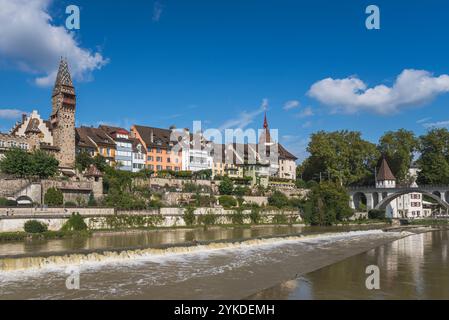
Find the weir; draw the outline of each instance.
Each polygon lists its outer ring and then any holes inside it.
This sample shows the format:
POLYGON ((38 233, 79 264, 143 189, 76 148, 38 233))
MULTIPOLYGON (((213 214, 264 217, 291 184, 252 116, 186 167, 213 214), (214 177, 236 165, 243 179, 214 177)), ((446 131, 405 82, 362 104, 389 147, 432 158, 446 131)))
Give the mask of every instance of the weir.
POLYGON ((294 234, 274 236, 257 237, 252 239, 238 240, 197 241, 180 244, 171 244, 142 248, 140 247, 103 250, 84 250, 68 252, 50 253, 38 256, 34 255, 18 255, 4 256, 0 258, 0 272, 7 272, 28 270, 32 269, 37 270, 42 270, 47 268, 64 267, 72 265, 85 265, 99 263, 113 263, 152 258, 160 256, 164 256, 205 252, 215 250, 238 249, 249 248, 259 246, 281 244, 287 242, 304 241, 318 239, 340 239, 362 235, 366 235, 383 233, 383 230, 371 230, 369 231, 355 231, 335 233, 307 235, 299 234, 294 234))

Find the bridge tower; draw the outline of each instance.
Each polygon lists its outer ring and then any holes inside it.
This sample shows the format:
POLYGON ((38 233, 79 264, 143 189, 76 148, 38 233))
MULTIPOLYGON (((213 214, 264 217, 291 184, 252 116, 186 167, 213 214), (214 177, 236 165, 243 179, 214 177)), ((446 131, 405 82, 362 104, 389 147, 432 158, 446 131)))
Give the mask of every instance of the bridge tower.
POLYGON ((376 176, 376 188, 395 188, 396 186, 396 179, 391 170, 385 158, 384 156, 380 168, 376 176))

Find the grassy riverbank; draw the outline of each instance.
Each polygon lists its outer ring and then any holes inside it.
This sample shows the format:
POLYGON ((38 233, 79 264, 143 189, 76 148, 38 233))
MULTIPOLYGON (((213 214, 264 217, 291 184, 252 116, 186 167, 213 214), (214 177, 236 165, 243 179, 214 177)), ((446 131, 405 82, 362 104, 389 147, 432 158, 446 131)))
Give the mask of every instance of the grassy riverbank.
POLYGON ((89 237, 92 235, 92 231, 47 231, 42 233, 32 234, 25 232, 10 232, 0 233, 0 243, 7 242, 12 242, 30 240, 44 240, 59 239, 81 237, 89 237))

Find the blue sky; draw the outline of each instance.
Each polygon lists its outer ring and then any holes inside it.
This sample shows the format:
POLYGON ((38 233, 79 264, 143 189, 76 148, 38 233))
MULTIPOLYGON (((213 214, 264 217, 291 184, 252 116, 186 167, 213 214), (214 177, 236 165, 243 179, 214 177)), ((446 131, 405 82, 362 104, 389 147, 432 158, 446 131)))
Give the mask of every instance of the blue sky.
POLYGON ((448 1, 423 1, 354 1, 291 1, 229 0, 225 1, 137 0, 133 1, 79 0, 62 1, 40 0, 0 0, 0 24, 5 27, 0 30, 0 131, 8 131, 21 111, 29 112, 36 108, 46 119, 51 109, 51 86, 59 55, 67 56, 73 70, 78 97, 77 124, 92 125, 106 123, 129 127, 134 124, 168 127, 173 124, 179 127, 192 127, 192 120, 201 120, 206 128, 228 126, 258 129, 262 124, 264 107, 267 111, 271 128, 279 129, 280 141, 299 157, 303 157, 308 138, 314 131, 347 129, 361 131, 366 139, 376 142, 384 131, 405 128, 422 135, 431 126, 449 126, 447 111, 449 99, 448 1), (66 18, 65 9, 70 3, 81 7, 81 29, 70 33, 62 27, 66 18), (370 4, 378 5, 381 12, 381 30, 365 29, 365 8, 370 4), (12 22, 16 14, 21 17, 12 22))

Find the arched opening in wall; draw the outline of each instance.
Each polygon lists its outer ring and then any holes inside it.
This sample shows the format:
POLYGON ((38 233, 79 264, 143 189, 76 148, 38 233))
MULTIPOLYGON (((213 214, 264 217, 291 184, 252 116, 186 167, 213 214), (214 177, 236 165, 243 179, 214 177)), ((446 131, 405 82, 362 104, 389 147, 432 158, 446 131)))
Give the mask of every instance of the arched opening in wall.
POLYGON ((366 211, 367 205, 367 198, 365 194, 361 192, 358 192, 354 194, 353 198, 355 209, 361 211, 366 211))
POLYGON ((375 192, 374 194, 373 192, 373 205, 374 207, 378 205, 379 201, 379 193, 375 192))
POLYGON ((449 204, 449 191, 446 191, 445 194, 444 198, 446 202, 448 202, 449 204))
POLYGON ((433 194, 438 197, 441 198, 441 193, 438 191, 434 191, 433 194))
POLYGON ((23 207, 31 207, 33 204, 33 202, 31 198, 27 196, 21 196, 16 199, 16 201, 18 206, 23 207))
POLYGON ((427 195, 423 195, 423 209, 425 217, 437 217, 445 214, 446 210, 438 201, 431 197, 427 195))

